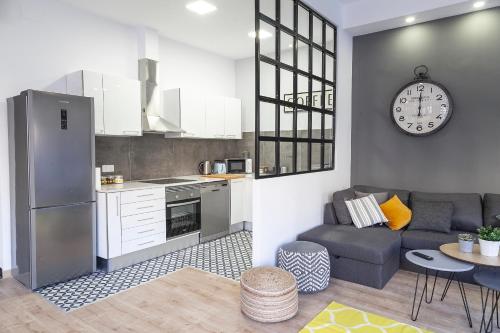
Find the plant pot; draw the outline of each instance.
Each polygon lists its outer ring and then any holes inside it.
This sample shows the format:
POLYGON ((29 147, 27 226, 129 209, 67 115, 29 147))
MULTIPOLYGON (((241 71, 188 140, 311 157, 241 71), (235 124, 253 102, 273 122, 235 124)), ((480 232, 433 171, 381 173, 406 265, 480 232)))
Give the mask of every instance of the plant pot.
POLYGON ((488 241, 480 239, 479 238, 480 249, 481 255, 486 256, 492 256, 490 257, 498 256, 500 248, 500 242, 498 241, 488 241))
POLYGON ((460 240, 459 238, 458 242, 460 251, 466 253, 471 253, 473 252, 474 242, 473 240, 460 240))

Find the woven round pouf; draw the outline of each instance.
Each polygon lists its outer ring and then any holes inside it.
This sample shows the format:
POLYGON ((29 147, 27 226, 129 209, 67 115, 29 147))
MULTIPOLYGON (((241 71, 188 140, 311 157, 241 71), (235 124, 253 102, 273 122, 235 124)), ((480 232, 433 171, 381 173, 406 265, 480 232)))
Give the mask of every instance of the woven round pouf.
POLYGON ((278 267, 292 273, 296 278, 299 292, 304 293, 313 293, 321 291, 328 287, 330 276, 330 262, 327 249, 323 246, 312 242, 300 241, 296 241, 280 247, 278 251, 278 267))
POLYGON ((298 294, 296 280, 292 274, 276 267, 257 267, 244 272, 241 277, 240 281, 241 291, 241 310, 245 315, 254 320, 267 323, 279 322, 287 320, 295 316, 298 311, 298 294))

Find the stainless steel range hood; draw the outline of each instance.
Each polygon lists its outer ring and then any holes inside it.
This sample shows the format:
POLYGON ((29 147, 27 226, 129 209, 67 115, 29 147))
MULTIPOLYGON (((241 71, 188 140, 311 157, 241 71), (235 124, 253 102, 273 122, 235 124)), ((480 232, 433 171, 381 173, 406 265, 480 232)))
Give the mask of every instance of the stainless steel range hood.
POLYGON ((146 58, 139 59, 139 79, 141 82, 141 96, 142 122, 143 132, 150 133, 156 133, 160 134, 169 133, 184 133, 185 131, 173 123, 165 119, 161 104, 159 88, 157 84, 158 74, 158 61, 146 58))

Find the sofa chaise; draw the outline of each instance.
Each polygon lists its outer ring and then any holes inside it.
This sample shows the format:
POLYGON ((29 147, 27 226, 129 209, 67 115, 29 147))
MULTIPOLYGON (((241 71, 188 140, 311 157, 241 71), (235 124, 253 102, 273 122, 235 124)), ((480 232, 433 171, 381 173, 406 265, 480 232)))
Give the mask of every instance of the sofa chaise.
MULTIPOLYGON (((483 197, 479 194, 472 193, 450 194, 417 192, 360 185, 334 193, 332 202, 326 204, 324 212, 324 224, 307 231, 297 236, 298 240, 310 241, 323 245, 328 249, 331 265, 331 276, 337 278, 376 288, 382 289, 399 268, 412 271, 418 271, 417 267, 408 262, 405 258, 405 252, 416 249, 433 249, 438 250, 440 245, 457 241, 457 234, 465 232, 475 234, 478 228, 484 225, 491 225, 500 226, 500 222, 494 217, 500 213, 500 194, 487 194, 483 197), (390 197, 397 195, 403 203, 412 209, 412 201, 443 201, 452 202, 454 207, 452 218, 452 230, 448 233, 420 230, 405 230, 393 231, 385 226, 376 226, 358 229, 351 223, 347 224, 345 220, 350 220, 349 213, 343 201, 355 198, 355 191, 369 193, 388 192, 390 197)), ((461 276, 463 282, 472 282, 472 272, 461 276)))

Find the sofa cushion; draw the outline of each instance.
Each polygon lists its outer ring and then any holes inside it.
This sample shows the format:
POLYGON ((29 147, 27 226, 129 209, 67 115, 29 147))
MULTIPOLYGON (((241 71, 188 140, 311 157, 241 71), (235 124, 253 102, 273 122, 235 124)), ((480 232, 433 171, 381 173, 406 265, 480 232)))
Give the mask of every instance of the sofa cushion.
POLYGON ((415 230, 408 230, 401 233, 402 244, 402 248, 413 250, 420 249, 428 249, 439 250, 439 246, 448 243, 456 243, 458 240, 458 234, 462 233, 461 231, 455 230, 450 231, 450 233, 445 233, 429 231, 415 230))
POLYGON ((348 209, 345 203, 346 200, 351 200, 355 198, 355 193, 352 188, 340 191, 334 193, 332 203, 334 207, 338 223, 345 225, 349 225, 353 223, 348 209))
POLYGON ((373 193, 388 192, 389 196, 389 198, 394 197, 392 196, 397 195, 402 202, 406 205, 408 206, 409 203, 410 191, 397 189, 390 189, 378 187, 363 185, 356 185, 352 187, 356 191, 368 193, 373 193))
POLYGON ((355 194, 356 198, 362 198, 366 197, 370 195, 373 195, 379 205, 389 200, 389 193, 387 192, 372 193, 368 193, 357 191, 355 191, 355 194))
POLYGON ((400 231, 392 231, 384 226, 358 229, 353 225, 328 225, 324 224, 299 235, 297 240, 311 241, 325 246, 328 250, 330 256, 338 256, 369 263, 381 265, 388 261, 391 256, 398 256, 401 244, 400 231))
POLYGON ((492 194, 488 193, 484 195, 483 206, 483 211, 484 225, 489 225, 497 227, 500 227, 500 221, 495 217, 500 214, 500 194, 492 194))
POLYGON ((454 209, 452 220, 452 230, 459 230, 463 231, 474 232, 483 225, 482 206, 480 194, 469 193, 471 194, 455 194, 437 193, 415 192, 411 192, 411 204, 415 201, 447 201, 453 203, 454 209))
POLYGON ((410 223, 412 216, 412 211, 405 205, 400 200, 396 194, 390 199, 379 206, 389 221, 386 225, 392 230, 401 230, 410 223))
POLYGON ((445 233, 449 233, 451 229, 451 221, 454 209, 453 203, 449 202, 427 201, 414 201, 412 204, 412 210, 413 216, 407 230, 419 230, 440 232, 445 233))
POLYGON ((380 207, 375 198, 371 193, 367 196, 358 199, 348 200, 345 202, 347 206, 354 224, 358 228, 362 228, 369 227, 374 225, 388 222, 380 207))

